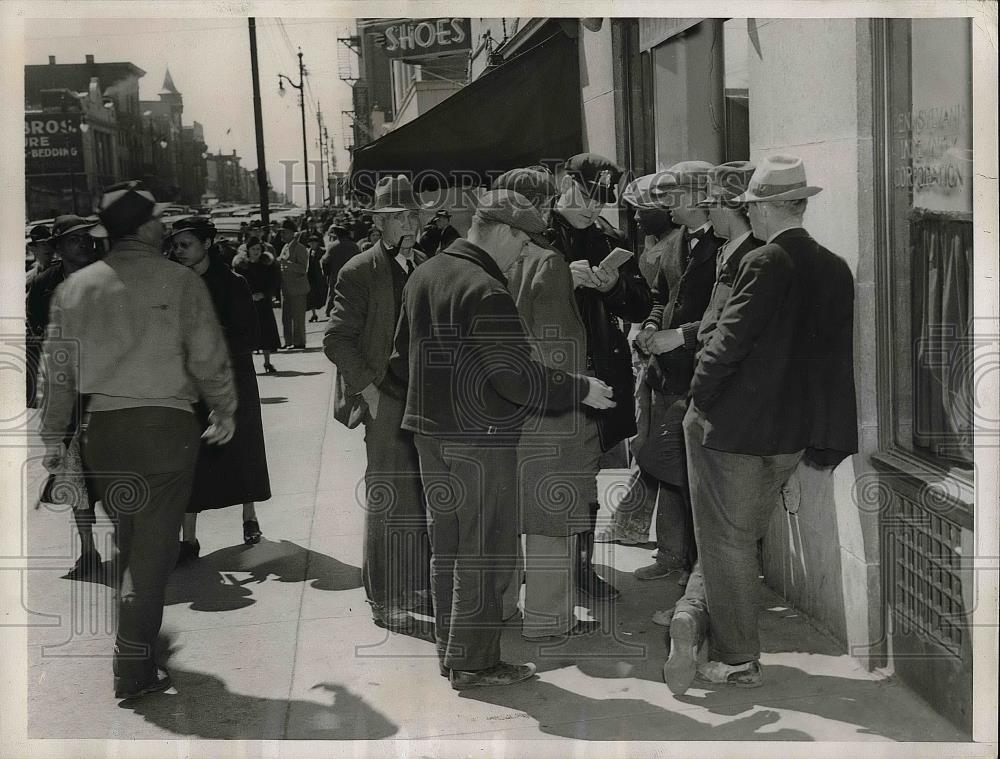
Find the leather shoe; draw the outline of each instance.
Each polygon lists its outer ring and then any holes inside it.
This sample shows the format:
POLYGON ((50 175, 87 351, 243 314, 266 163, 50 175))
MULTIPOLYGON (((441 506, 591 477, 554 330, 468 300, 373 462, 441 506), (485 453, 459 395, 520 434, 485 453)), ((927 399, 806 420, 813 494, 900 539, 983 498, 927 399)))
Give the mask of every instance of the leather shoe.
POLYGON ((153 693, 164 691, 171 687, 172 683, 169 673, 163 668, 159 667, 153 679, 149 681, 141 682, 131 678, 114 677, 114 684, 115 698, 122 699, 130 699, 153 693))
POLYGON ((691 685, 698 670, 698 633, 696 620, 687 611, 681 611, 674 614, 670 627, 670 651, 669 656, 663 667, 663 679, 674 695, 683 695, 691 685))
POLYGON ((594 572, 590 571, 590 576, 582 581, 578 584, 578 589, 584 594, 595 600, 614 600, 621 596, 621 592, 594 572))
POLYGON ((759 661, 754 660, 738 665, 728 665, 721 662, 713 661, 706 662, 697 668, 696 677, 699 681, 715 684, 726 684, 746 688, 755 688, 763 685, 763 676, 759 661))
POLYGON ((653 563, 636 569, 633 573, 636 578, 640 580, 652 580, 665 577, 672 573, 674 569, 656 562, 653 563))
POLYGON ((458 691, 482 687, 511 685, 529 679, 535 674, 536 668, 532 663, 520 665, 499 662, 488 669, 467 671, 452 669, 450 675, 451 688, 458 691))
POLYGON ((401 609, 384 607, 382 608, 373 608, 373 620, 376 625, 385 629, 396 632, 408 633, 413 630, 414 620, 410 615, 401 609))

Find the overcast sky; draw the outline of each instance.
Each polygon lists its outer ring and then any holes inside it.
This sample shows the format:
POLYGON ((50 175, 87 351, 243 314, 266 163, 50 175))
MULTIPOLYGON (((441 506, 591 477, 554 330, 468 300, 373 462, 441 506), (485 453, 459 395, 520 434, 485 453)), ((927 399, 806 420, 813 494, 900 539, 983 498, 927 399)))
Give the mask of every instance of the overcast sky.
MULTIPOLYGON (((156 100, 168 67, 184 102, 183 123, 199 122, 204 126, 205 138, 211 152, 236 150, 245 168, 254 169, 257 165, 254 130, 248 29, 245 17, 173 19, 68 19, 28 20, 25 29, 25 55, 27 64, 44 64, 52 54, 58 63, 83 63, 87 54, 93 54, 97 62, 129 61, 148 73, 140 80, 140 99, 156 100)), ((284 169, 279 161, 302 159, 301 125, 296 90, 289 90, 284 98, 279 97, 277 87, 279 71, 298 81, 296 51, 301 46, 307 71, 306 126, 310 161, 318 160, 316 106, 319 102, 340 171, 348 169, 348 153, 344 148, 342 111, 351 109, 351 88, 338 78, 338 38, 354 33, 354 19, 288 19, 258 18, 257 23, 258 54, 267 166, 273 188, 284 192, 284 169)), ((298 187, 293 199, 304 204, 304 191, 298 187)), ((295 179, 303 179, 300 166, 295 179)))

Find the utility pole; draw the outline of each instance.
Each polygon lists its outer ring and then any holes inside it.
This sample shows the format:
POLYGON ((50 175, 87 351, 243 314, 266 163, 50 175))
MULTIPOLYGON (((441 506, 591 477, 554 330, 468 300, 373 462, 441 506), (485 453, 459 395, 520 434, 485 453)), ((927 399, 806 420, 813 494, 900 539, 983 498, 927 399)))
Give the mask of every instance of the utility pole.
POLYGON ((262 108, 258 68, 255 18, 251 16, 248 21, 253 92, 257 162, 257 181, 262 224, 266 227, 269 223, 269 203, 262 118, 262 108))
POLYGON ((298 53, 299 65, 299 83, 295 84, 290 78, 283 74, 279 74, 279 94, 283 95, 285 91, 283 85, 283 81, 287 81, 291 86, 299 91, 299 100, 301 119, 301 123, 305 178, 306 206, 306 213, 310 211, 309 169, 306 130, 304 92, 304 79, 305 71, 303 63, 303 54, 300 47, 298 53))
MULTIPOLYGON (((317 109, 318 145, 320 153, 320 164, 324 167, 324 150, 322 113, 319 100, 317 103, 317 109)), ((320 190, 319 202, 321 207, 325 201, 325 185, 321 183, 320 190)), ((325 178, 325 167, 324 169, 324 180, 325 178)))

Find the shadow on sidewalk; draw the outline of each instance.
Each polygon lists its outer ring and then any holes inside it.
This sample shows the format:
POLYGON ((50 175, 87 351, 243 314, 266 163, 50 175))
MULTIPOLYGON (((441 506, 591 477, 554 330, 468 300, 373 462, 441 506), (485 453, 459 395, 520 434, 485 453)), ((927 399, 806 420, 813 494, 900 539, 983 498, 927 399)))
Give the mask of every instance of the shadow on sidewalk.
POLYGON ((601 741, 622 740, 644 741, 713 740, 766 740, 809 741, 813 738, 800 730, 788 729, 760 732, 762 728, 777 722, 781 716, 773 710, 763 710, 718 726, 707 724, 681 713, 661 708, 641 699, 596 699, 584 696, 548 683, 535 680, 521 685, 464 692, 462 697, 524 712, 537 721, 539 729, 544 733, 573 739, 601 741))
POLYGON ((313 686, 313 690, 322 691, 327 704, 291 699, 275 699, 236 693, 229 690, 224 681, 213 675, 174 667, 168 661, 175 648, 159 658, 169 669, 176 693, 161 693, 121 703, 120 708, 129 710, 174 735, 211 739, 308 739, 317 740, 384 739, 397 734, 398 726, 342 685, 326 682, 313 686))
POLYGON ((255 603, 250 585, 272 580, 285 583, 308 582, 313 589, 332 591, 351 590, 362 586, 361 569, 289 541, 277 542, 265 540, 255 546, 237 545, 215 551, 174 572, 171 576, 166 595, 166 604, 190 603, 194 611, 228 611, 243 608, 255 603), (237 580, 236 573, 247 573, 250 577, 237 580))

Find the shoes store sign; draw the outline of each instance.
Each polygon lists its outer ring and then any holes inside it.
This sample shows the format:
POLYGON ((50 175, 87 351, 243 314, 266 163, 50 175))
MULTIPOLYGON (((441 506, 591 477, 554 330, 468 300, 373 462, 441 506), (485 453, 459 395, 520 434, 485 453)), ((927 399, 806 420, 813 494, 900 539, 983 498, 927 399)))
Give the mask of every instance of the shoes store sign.
POLYGON ((470 18, 431 18, 429 19, 409 19, 387 25, 381 30, 381 34, 386 54, 388 58, 415 58, 467 51, 471 50, 470 18))
POLYGON ((84 171, 84 161, 82 139, 78 116, 53 116, 49 114, 25 114, 25 175, 58 174, 84 171))

